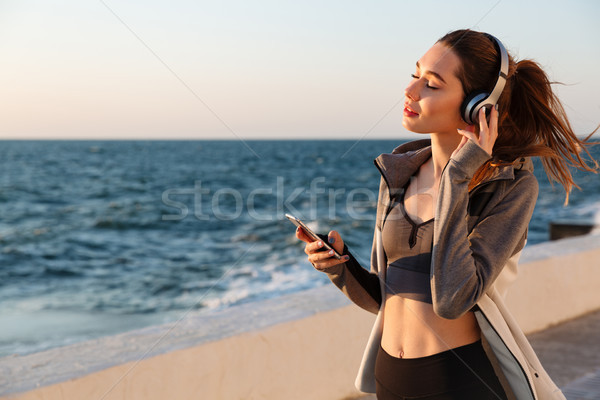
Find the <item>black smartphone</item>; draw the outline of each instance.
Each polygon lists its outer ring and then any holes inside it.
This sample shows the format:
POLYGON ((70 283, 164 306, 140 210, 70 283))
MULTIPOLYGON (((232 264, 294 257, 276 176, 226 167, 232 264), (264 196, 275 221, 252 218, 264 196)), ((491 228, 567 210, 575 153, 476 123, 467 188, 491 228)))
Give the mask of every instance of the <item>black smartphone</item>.
POLYGON ((333 256, 339 260, 343 257, 328 244, 327 241, 322 239, 307 226, 304 222, 297 218, 289 214, 285 214, 286 218, 287 218, 295 225, 302 228, 306 233, 310 237, 314 240, 317 241, 321 240, 323 243, 323 247, 328 251, 333 249, 333 256))

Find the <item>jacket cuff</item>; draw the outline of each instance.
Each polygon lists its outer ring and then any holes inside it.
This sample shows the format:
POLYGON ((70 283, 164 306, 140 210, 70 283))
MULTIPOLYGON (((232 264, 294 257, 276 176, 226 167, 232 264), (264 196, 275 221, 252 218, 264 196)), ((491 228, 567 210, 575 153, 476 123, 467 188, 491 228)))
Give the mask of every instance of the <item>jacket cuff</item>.
POLYGON ((482 148, 470 139, 469 139, 465 145, 455 154, 452 156, 451 160, 458 168, 469 176, 473 176, 479 167, 492 157, 482 148))
POLYGON ((353 263, 357 265, 359 265, 354 256, 350 253, 346 244, 344 244, 344 246, 343 250, 341 254, 343 256, 347 255, 349 256, 349 260, 343 263, 335 265, 335 266, 324 269, 323 272, 325 272, 330 275, 340 275, 343 269, 348 267, 348 264, 353 263))

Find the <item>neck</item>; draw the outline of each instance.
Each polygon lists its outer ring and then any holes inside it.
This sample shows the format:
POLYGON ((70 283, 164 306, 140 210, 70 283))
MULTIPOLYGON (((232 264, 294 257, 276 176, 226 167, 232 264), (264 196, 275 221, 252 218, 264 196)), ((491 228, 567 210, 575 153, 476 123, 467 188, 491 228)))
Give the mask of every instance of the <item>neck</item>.
POLYGON ((458 146, 462 138, 461 134, 451 134, 445 133, 441 134, 431 133, 432 157, 434 171, 434 175, 436 182, 439 182, 442 172, 454 151, 458 146))

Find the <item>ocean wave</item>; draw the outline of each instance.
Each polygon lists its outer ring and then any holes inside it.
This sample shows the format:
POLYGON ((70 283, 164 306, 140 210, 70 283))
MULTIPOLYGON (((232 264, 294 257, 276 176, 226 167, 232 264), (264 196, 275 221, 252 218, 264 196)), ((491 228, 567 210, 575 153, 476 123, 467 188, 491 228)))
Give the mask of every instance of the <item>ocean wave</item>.
POLYGON ((47 277, 68 278, 77 277, 82 276, 82 273, 73 269, 56 267, 45 267, 43 271, 43 275, 47 277))

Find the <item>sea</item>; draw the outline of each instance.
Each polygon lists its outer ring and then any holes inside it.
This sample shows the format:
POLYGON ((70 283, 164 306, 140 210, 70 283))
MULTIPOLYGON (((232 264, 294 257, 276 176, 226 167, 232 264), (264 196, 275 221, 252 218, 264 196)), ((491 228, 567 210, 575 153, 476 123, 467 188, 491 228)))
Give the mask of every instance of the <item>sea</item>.
MULTIPOLYGON (((330 284, 325 275, 313 269, 306 259, 302 243, 295 238, 295 227, 284 217, 287 212, 302 218, 317 232, 339 231, 356 258, 368 267, 379 178, 373 159, 403 143, 391 140, 303 140, 237 141, 0 141, 0 356, 21 355, 152 325, 172 322, 184 315, 199 314, 330 284)), ((528 246, 549 240, 548 223, 563 219, 600 222, 600 175, 577 172, 573 173, 581 190, 573 190, 568 208, 564 206, 565 195, 561 185, 550 185, 538 160, 534 160, 541 190, 530 226, 528 246)), ((600 160, 600 146, 591 148, 595 158, 600 160)))

